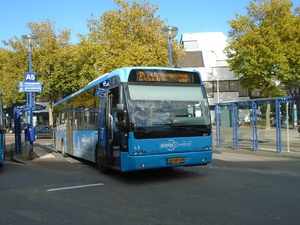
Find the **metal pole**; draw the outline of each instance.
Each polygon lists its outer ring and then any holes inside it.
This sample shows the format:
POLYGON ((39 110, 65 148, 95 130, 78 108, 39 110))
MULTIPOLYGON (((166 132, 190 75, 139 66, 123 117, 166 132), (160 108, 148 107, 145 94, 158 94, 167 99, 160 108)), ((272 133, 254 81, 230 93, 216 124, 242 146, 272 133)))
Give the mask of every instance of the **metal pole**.
POLYGON ((257 122, 257 103, 254 101, 253 100, 251 104, 252 108, 252 136, 253 146, 253 150, 256 151, 258 150, 258 139, 257 122))
POLYGON ((289 116, 288 118, 289 113, 288 112, 289 104, 287 101, 286 106, 286 122, 285 120, 286 124, 287 139, 287 152, 290 152, 290 149, 289 140, 290 142, 289 137, 289 116))
POLYGON ((233 135, 233 149, 237 149, 238 147, 238 120, 237 122, 238 111, 237 104, 235 103, 231 103, 232 111, 232 119, 233 135))
POLYGON ((164 37, 168 38, 169 55, 169 67, 172 67, 172 39, 176 36, 178 32, 178 28, 177 27, 167 26, 169 27, 164 27, 162 28, 162 32, 164 36, 164 37))
POLYGON ((220 117, 221 109, 219 104, 216 104, 215 108, 215 112, 216 126, 216 147, 219 148, 221 147, 221 137, 220 124, 221 126, 220 121, 220 117))
POLYGON ((275 101, 276 113, 276 145, 277 153, 281 153, 282 149, 282 145, 281 128, 281 120, 280 113, 281 107, 280 102, 277 98, 275 101))
POLYGON ((297 122, 298 120, 297 115, 298 111, 297 113, 297 106, 295 102, 293 105, 293 111, 292 116, 293 114, 292 118, 293 120, 292 124, 293 122, 293 129, 295 129, 296 128, 298 124, 297 122))
MULTIPOLYGON (((218 76, 217 78, 217 101, 219 104, 220 100, 219 87, 219 78, 218 76)), ((218 73, 217 71, 217 77, 218 75, 218 73)), ((218 67, 217 66, 217 68, 218 68, 218 67)))
MULTIPOLYGON (((30 128, 33 128, 33 105, 32 92, 29 92, 29 104, 30 118, 29 125, 30 123, 30 128)), ((32 45, 30 42, 29 47, 29 71, 31 74, 32 70, 32 45)), ((34 157, 33 146, 33 141, 30 141, 30 150, 29 154, 30 158, 33 158, 34 157)))
POLYGON ((172 38, 170 35, 168 39, 169 51, 169 67, 172 67, 172 38))
POLYGON ((217 103, 221 102, 220 101, 219 86, 219 73, 218 69, 219 71, 218 66, 218 57, 216 52, 212 50, 211 52, 215 54, 216 60, 216 67, 217 81, 217 103))

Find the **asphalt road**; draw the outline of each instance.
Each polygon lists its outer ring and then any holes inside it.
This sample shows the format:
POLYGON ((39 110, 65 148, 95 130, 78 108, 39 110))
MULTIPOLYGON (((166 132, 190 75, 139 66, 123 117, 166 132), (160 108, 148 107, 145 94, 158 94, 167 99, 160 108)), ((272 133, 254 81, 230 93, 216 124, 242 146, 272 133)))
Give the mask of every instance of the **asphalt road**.
POLYGON ((27 164, 20 164, 6 160, 4 165, 0 170, 0 199, 1 205, 0 224, 122 224, 137 225, 150 224, 155 225, 170 224, 174 225, 203 224, 273 224, 298 224, 300 217, 300 157, 294 154, 288 155, 280 155, 269 152, 236 151, 225 149, 215 151, 213 162, 206 166, 143 171, 128 173, 113 172, 107 175, 103 175, 95 168, 93 164, 70 157, 64 158, 48 145, 40 144, 39 151, 45 154, 27 164))

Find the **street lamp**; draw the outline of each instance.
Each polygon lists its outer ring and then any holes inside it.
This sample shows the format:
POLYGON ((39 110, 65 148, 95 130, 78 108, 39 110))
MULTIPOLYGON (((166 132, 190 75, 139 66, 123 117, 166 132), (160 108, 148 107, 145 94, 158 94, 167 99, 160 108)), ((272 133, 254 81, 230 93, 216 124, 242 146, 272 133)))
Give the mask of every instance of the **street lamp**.
MULTIPOLYGON (((29 73, 32 73, 32 50, 35 45, 36 45, 38 37, 34 35, 29 34, 27 35, 22 35, 22 43, 28 47, 29 65, 29 73)), ((35 100, 33 100, 33 93, 31 90, 29 93, 29 105, 30 119, 29 124, 31 129, 33 129, 33 105, 35 100)), ((31 138, 29 142, 30 142, 30 152, 29 154, 32 159, 34 155, 33 148, 33 138, 31 138)), ((28 97, 27 100, 28 102, 28 97)))
POLYGON ((218 66, 218 57, 216 53, 215 51, 214 53, 213 49, 211 52, 215 54, 216 60, 216 68, 217 82, 217 103, 221 102, 220 101, 219 88, 219 81, 218 66))
POLYGON ((167 27, 163 27, 162 30, 164 37, 168 38, 169 54, 169 67, 172 67, 172 39, 176 36, 178 32, 178 28, 176 27, 169 26, 167 27))

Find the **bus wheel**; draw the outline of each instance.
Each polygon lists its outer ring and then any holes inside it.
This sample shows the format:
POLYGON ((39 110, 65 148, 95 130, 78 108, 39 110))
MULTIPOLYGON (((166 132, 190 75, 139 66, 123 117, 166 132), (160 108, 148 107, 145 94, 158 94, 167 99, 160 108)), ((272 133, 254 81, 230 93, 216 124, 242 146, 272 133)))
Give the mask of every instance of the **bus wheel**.
POLYGON ((96 166, 102 174, 106 174, 109 173, 110 169, 109 168, 102 165, 100 163, 101 160, 99 159, 101 158, 100 153, 100 148, 98 147, 96 147, 96 158, 95 156, 96 160, 95 159, 96 163, 96 166))
POLYGON ((61 153, 63 157, 67 157, 67 154, 65 152, 65 146, 63 140, 61 143, 61 153))
POLYGON ((111 171, 110 170, 108 167, 100 166, 99 166, 99 171, 103 174, 107 174, 111 171))
POLYGON ((99 159, 99 151, 98 146, 96 146, 95 153, 95 164, 96 168, 99 168, 100 161, 99 163, 100 160, 99 159))

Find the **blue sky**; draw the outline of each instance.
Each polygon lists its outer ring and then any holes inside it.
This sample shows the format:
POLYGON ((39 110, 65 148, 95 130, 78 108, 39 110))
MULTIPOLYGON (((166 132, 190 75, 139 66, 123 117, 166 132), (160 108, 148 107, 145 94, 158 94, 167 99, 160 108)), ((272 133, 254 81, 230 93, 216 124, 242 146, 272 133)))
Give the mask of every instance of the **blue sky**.
MULTIPOLYGON (((40 23, 44 21, 48 18, 56 22, 55 26, 56 30, 61 29, 72 29, 71 43, 76 43, 78 40, 76 36, 77 33, 88 34, 87 22, 92 12, 97 19, 106 11, 117 8, 113 0, 21 0, 1 0, 0 27, 0 40, 7 40, 16 36, 19 38, 25 34, 31 33, 26 24, 30 22, 40 23)), ((249 5, 250 0, 159 0, 148 0, 149 3, 158 5, 157 13, 162 20, 168 19, 168 25, 175 26, 179 29, 177 37, 179 40, 182 33, 202 32, 213 32, 220 31, 227 35, 230 28, 227 21, 235 18, 235 13, 246 15, 245 7, 249 5)), ((294 6, 300 5, 300 0, 294 0, 294 6)), ((0 47, 4 47, 1 41, 0 47)), ((125 0, 131 2, 133 0, 125 0)))

